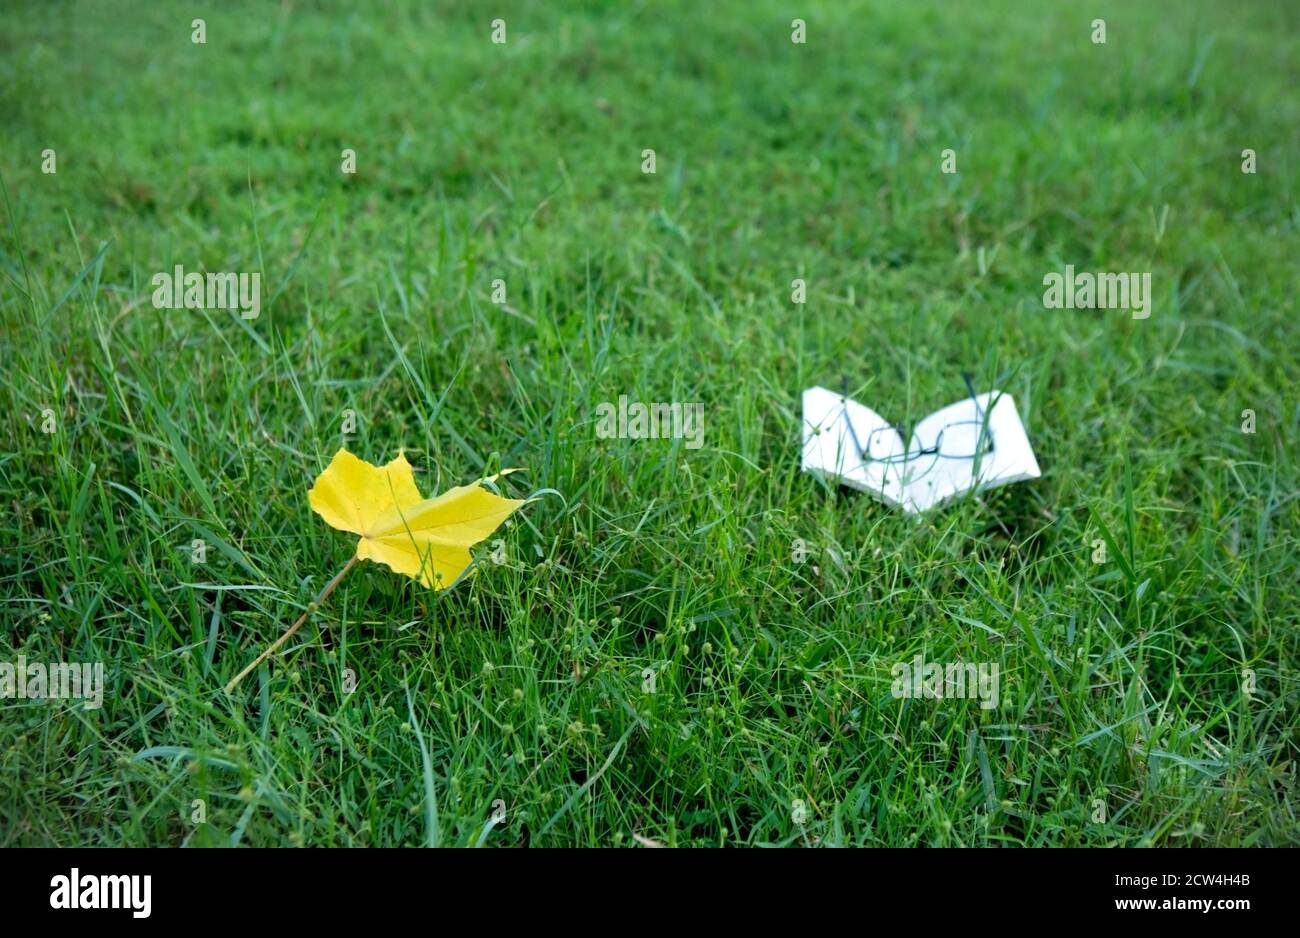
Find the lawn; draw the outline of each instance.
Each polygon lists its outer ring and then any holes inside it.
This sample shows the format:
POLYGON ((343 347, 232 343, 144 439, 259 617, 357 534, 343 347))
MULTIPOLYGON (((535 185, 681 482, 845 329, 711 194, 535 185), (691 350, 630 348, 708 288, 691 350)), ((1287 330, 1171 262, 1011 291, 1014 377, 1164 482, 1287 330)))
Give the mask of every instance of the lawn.
POLYGON ((105 669, 102 707, 83 700, 0 699, 0 845, 917 846, 1297 845, 1300 428, 1296 261, 1300 254, 1300 9, 1288 2, 820 2, 618 3, 32 2, 0 12, 0 406, 0 662, 96 662, 105 669), (1015 396, 1043 477, 963 499, 917 518, 799 471, 801 390, 824 384, 908 425, 966 394, 961 374, 1015 396), (484 544, 473 576, 437 593, 376 563, 360 562, 282 651, 229 695, 222 687, 299 616, 356 547, 310 510, 306 491, 341 446, 375 464, 405 452, 426 495, 514 466, 502 490, 517 497, 550 488, 484 544), (1152 311, 1044 308, 1044 275, 1066 269, 1151 273, 1152 311), (153 277, 175 269, 259 273, 260 312, 155 307, 153 277), (598 408, 619 399, 702 404, 702 442, 599 436, 598 408), (998 665, 1001 699, 897 699, 891 673, 914 659, 998 665))

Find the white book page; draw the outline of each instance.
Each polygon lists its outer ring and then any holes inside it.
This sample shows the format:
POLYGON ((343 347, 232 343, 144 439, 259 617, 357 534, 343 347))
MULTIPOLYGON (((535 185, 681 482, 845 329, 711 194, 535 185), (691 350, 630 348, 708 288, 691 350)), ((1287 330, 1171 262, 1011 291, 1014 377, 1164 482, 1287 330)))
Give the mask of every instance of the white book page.
POLYGON ((914 430, 909 450, 914 453, 939 450, 910 461, 904 482, 906 498, 912 511, 923 511, 973 489, 985 489, 1039 477, 1040 471, 1013 399, 996 390, 954 403, 924 418, 914 430))
POLYGON ((901 464, 891 461, 903 455, 904 443, 896 429, 873 410, 826 388, 814 387, 803 392, 803 445, 802 468, 872 495, 894 507, 905 507, 905 495, 901 481, 901 464), (858 449, 859 443, 872 459, 863 460, 858 449))

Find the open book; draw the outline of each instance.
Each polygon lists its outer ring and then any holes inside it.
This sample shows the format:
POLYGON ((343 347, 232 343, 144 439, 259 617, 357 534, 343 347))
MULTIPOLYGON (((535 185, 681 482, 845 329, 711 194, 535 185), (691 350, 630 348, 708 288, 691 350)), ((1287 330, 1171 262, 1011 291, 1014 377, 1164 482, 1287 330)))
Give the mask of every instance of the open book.
POLYGON ((867 407, 826 388, 816 387, 803 391, 803 469, 867 493, 889 505, 913 513, 925 511, 967 491, 986 489, 1039 477, 1041 472, 1012 397, 997 391, 969 397, 921 419, 906 444, 898 429, 867 407))

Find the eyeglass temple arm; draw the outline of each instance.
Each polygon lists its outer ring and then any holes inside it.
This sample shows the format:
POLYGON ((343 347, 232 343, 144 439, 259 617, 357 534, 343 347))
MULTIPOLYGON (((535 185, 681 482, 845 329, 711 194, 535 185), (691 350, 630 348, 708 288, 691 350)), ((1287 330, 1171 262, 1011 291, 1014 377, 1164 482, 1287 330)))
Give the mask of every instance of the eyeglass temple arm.
POLYGON ((971 374, 967 372, 962 372, 961 375, 964 382, 972 399, 975 403, 976 409, 981 421, 983 420, 983 413, 978 402, 978 397, 971 374))
POLYGON ((842 375, 842 409, 846 423, 858 453, 860 460, 866 460, 866 453, 858 437, 852 420, 847 409, 847 404, 848 380, 846 375, 842 375))
POLYGON ((989 436, 988 429, 983 410, 978 403, 978 396, 973 381, 972 375, 968 372, 962 372, 961 375, 971 397, 975 404, 976 410, 980 425, 979 438, 981 442, 989 436))

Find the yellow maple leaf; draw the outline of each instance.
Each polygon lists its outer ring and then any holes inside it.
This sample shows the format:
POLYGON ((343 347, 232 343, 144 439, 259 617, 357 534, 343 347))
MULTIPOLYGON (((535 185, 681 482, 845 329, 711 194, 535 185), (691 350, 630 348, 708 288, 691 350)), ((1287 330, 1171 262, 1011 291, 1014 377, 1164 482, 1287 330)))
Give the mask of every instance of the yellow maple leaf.
POLYGON ((310 506, 331 526, 360 536, 354 556, 324 587, 298 619, 251 663, 224 686, 227 694, 290 639, 333 591, 359 558, 384 563, 395 571, 419 580, 427 587, 443 589, 454 584, 472 564, 469 548, 485 539, 527 500, 508 499, 487 490, 483 485, 515 470, 506 470, 467 486, 459 486, 432 498, 422 498, 414 480, 412 468, 403 454, 383 466, 373 466, 341 448, 308 492, 310 506))
POLYGON ((503 498, 480 485, 495 480, 498 476, 454 488, 432 498, 422 498, 415 483, 412 468, 402 453, 384 466, 373 466, 341 448, 308 492, 310 507, 334 528, 360 535, 355 556, 389 565, 394 571, 419 580, 424 586, 442 590, 456 581, 471 563, 470 547, 491 535, 525 500, 503 498))

